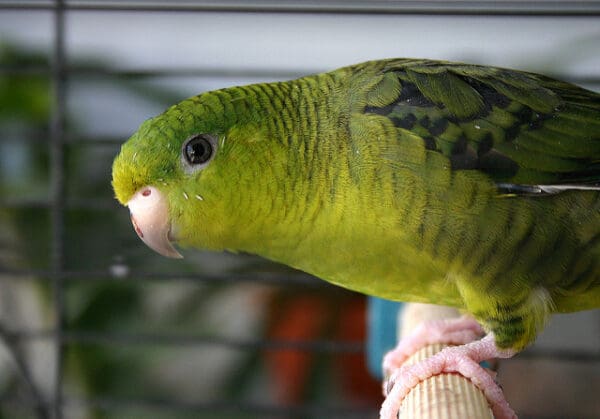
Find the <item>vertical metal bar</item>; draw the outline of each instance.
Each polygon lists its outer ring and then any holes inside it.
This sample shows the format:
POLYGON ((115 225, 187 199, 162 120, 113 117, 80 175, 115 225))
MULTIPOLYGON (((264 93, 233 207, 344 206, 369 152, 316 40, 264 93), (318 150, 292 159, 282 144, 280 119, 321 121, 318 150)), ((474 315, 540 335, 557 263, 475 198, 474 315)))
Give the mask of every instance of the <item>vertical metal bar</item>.
POLYGON ((0 324, 0 335, 4 344, 8 349, 13 358, 17 368, 23 380, 25 387, 31 395, 33 405, 32 409, 38 419, 49 419, 49 410, 42 395, 38 389, 27 362, 21 342, 14 338, 9 331, 5 329, 4 325, 0 324))
POLYGON ((64 0, 54 0, 54 36, 52 60, 52 70, 53 104, 50 131, 50 165, 51 187, 51 213, 52 239, 51 262, 53 293, 55 309, 55 331, 54 340, 56 353, 54 390, 52 404, 52 416, 56 419, 63 419, 62 408, 63 395, 62 391, 63 371, 63 341, 65 309, 64 302, 63 280, 61 274, 64 268, 64 205, 65 195, 64 156, 63 141, 65 128, 66 80, 64 32, 65 32, 64 0))

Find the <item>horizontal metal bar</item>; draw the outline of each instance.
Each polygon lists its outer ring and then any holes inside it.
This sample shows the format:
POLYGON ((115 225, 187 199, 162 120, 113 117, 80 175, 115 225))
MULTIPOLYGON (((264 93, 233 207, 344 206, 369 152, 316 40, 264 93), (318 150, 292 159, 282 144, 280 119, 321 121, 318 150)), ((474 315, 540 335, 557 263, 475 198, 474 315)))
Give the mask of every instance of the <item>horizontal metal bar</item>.
MULTIPOLYGON (((153 281, 187 281, 222 284, 227 283, 257 283, 263 285, 292 286, 298 286, 316 288, 329 288, 333 291, 349 292, 302 272, 280 273, 250 273, 216 274, 211 275, 188 273, 161 273, 128 271, 117 268, 113 272, 109 270, 103 271, 63 271, 55 273, 65 280, 74 281, 130 281, 134 282, 153 281)), ((51 273, 46 270, 13 270, 0 267, 0 280, 45 280, 51 273)))
POLYGON ((18 198, 12 198, 8 197, 0 200, 0 208, 3 209, 49 209, 51 205, 49 199, 45 199, 41 198, 40 199, 18 198))
MULTIPOLYGON (((78 331, 71 331, 65 330, 63 334, 65 343, 145 345, 162 345, 189 346, 208 345, 225 346, 242 350, 252 349, 257 350, 280 351, 286 350, 334 353, 338 352, 349 353, 362 353, 364 349, 364 342, 351 342, 324 340, 298 341, 286 340, 240 339, 216 336, 201 336, 174 334, 157 334, 78 331)), ((538 349, 527 350, 518 354, 518 358, 529 359, 549 359, 588 363, 593 362, 600 362, 600 351, 591 351, 556 349, 538 349)), ((27 330, 9 331, 3 328, 2 333, 4 339, 14 341, 47 339, 54 338, 56 330, 27 330)))
MULTIPOLYGON (((325 71, 321 69, 309 70, 271 69, 249 68, 173 68, 137 69, 123 69, 103 67, 75 66, 71 65, 66 68, 66 72, 73 76, 91 77, 108 76, 131 79, 140 78, 169 77, 188 77, 211 78, 254 78, 277 79, 286 79, 300 77, 304 75, 325 71)), ((33 65, 25 64, 21 66, 13 65, 4 65, 0 64, 0 74, 13 75, 50 75, 50 70, 47 66, 41 65, 33 65)))
MULTIPOLYGON (((122 208, 115 199, 94 199, 90 198, 88 199, 69 199, 64 202, 64 209, 71 210, 120 210, 122 208)), ((52 206, 52 202, 48 199, 9 198, 0 199, 0 208, 16 210, 21 209, 50 209, 52 206)))
MULTIPOLYGON (((65 71, 72 77, 104 77, 104 76, 136 79, 174 77, 185 77, 237 79, 244 78, 273 79, 290 79, 326 71, 326 68, 303 69, 288 69, 236 68, 229 67, 213 68, 147 68, 129 69, 106 67, 68 66, 65 71)), ((0 74, 8 74, 13 75, 17 74, 50 75, 49 67, 36 65, 8 66, 0 64, 0 74)), ((547 76, 577 84, 600 84, 600 74, 575 75, 559 73, 545 73, 547 76)))
POLYGON ((517 355, 517 359, 542 359, 568 361, 586 363, 600 363, 600 350, 595 352, 578 350, 560 349, 545 349, 533 348, 535 349, 525 350, 517 355))
POLYGON ((160 68, 138 69, 103 68, 95 67, 94 68, 73 66, 69 68, 71 73, 80 76, 114 76, 128 78, 175 77, 225 78, 254 78, 277 79, 286 79, 300 77, 304 75, 325 71, 325 69, 282 69, 248 68, 222 67, 218 68, 160 68))
MULTIPOLYGON (((126 141, 132 133, 123 133, 123 136, 89 136, 73 134, 66 134, 63 139, 63 147, 68 146, 100 146, 115 147, 115 149, 126 141)), ((40 132, 35 134, 32 134, 19 138, 19 141, 27 141, 37 143, 48 143, 48 137, 46 132, 40 132)))
MULTIPOLYGON (((264 0, 251 3, 240 0, 208 1, 121 1, 73 1, 66 2, 65 10, 84 11, 134 11, 157 12, 195 12, 250 13, 322 14, 413 15, 467 16, 472 15, 501 16, 558 17, 585 17, 600 16, 600 1, 567 1, 559 2, 550 0, 530 1, 498 1, 460 0, 444 1, 440 0, 406 1, 344 1, 340 0, 284 1, 264 0)), ((55 6, 46 2, 15 0, 6 0, 0 4, 0 9, 31 10, 53 10, 55 6)))
MULTIPOLYGON (((254 339, 240 339, 217 336, 200 336, 177 334, 153 334, 82 331, 71 331, 62 329, 61 335, 62 344, 88 344, 107 345, 111 346, 116 344, 127 345, 191 346, 221 346, 238 350, 285 351, 293 351, 323 353, 364 353, 364 343, 360 341, 352 342, 325 340, 296 341, 288 340, 271 340, 262 338, 254 339)), ((58 330, 24 330, 12 331, 4 330, 2 334, 4 339, 11 341, 39 340, 56 339, 58 330)))
MULTIPOLYGON (((84 398, 64 396, 61 404, 65 408, 94 408, 107 411, 113 411, 135 409, 146 410, 150 412, 197 413, 230 414, 243 413, 244 417, 248 415, 255 415, 255 417, 282 418, 311 417, 336 418, 340 417, 349 418, 361 418, 375 417, 379 407, 362 407, 334 406, 310 404, 305 404, 294 406, 284 406, 273 404, 233 400, 221 400, 201 402, 188 402, 184 401, 138 398, 120 398, 106 397, 84 398)), ((0 405, 28 409, 40 404, 40 402, 32 399, 3 395, 0 399, 0 405)), ((54 404, 50 401, 46 401, 42 407, 49 408, 54 404)))
MULTIPOLYGON (((365 349, 363 341, 350 342, 327 340, 295 341, 289 340, 239 339, 216 336, 197 336, 191 335, 128 333, 80 331, 67 331, 63 332, 64 342, 71 344, 77 343, 86 344, 112 345, 116 344, 129 345, 192 346, 210 345, 227 347, 239 350, 286 351, 290 350, 294 351, 328 353, 363 353, 365 349)), ((600 351, 592 351, 557 349, 529 349, 518 354, 519 359, 545 359, 584 363, 600 363, 600 351)), ((55 336, 56 330, 29 330, 8 331, 4 330, 2 334, 5 339, 17 341, 50 339, 55 336)))
POLYGON ((44 76, 51 77, 51 68, 45 65, 33 64, 24 63, 19 65, 11 64, 0 63, 0 75, 21 76, 44 76))
POLYGON ((188 402, 184 403, 167 400, 132 399, 124 400, 109 398, 96 398, 92 399, 67 399, 65 405, 75 404, 91 406, 105 410, 111 410, 127 408, 147 409, 151 411, 160 410, 164 411, 195 412, 208 412, 216 414, 233 413, 253 414, 271 418, 276 417, 286 418, 299 417, 341 417, 358 418, 375 417, 378 409, 374 407, 325 406, 305 404, 297 406, 281 406, 231 400, 204 402, 188 402))

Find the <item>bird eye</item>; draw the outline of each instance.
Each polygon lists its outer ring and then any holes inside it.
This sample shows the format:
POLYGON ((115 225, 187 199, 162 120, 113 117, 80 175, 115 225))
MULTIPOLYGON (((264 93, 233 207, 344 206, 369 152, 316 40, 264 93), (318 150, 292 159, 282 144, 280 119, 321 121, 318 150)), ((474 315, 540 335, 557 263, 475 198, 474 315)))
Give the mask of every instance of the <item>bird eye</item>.
POLYGON ((182 156, 186 163, 191 166, 199 166, 208 162, 213 157, 216 141, 212 136, 205 134, 198 134, 192 136, 184 142, 182 150, 182 156))

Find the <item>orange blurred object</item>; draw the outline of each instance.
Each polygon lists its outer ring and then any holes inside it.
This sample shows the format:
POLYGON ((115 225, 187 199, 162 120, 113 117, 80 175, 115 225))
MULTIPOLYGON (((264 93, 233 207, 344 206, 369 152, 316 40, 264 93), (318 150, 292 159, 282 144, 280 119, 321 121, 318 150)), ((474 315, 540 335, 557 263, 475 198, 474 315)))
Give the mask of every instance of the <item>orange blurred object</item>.
MULTIPOLYGON (((364 342, 366 335, 366 298, 359 295, 342 296, 320 295, 316 293, 297 294, 277 295, 270 316, 271 325, 268 330, 268 339, 298 342, 308 342, 316 340, 334 340, 344 342, 364 342)), ((275 395, 278 402, 289 405, 305 402, 310 393, 311 377, 315 376, 315 368, 322 368, 323 364, 319 358, 324 354, 308 351, 291 349, 270 351, 266 353, 267 367, 274 386, 275 395)), ((335 374, 331 381, 340 387, 335 392, 354 405, 379 405, 383 400, 380 383, 370 376, 367 370, 364 353, 337 353, 327 357, 333 360, 330 370, 335 374)))

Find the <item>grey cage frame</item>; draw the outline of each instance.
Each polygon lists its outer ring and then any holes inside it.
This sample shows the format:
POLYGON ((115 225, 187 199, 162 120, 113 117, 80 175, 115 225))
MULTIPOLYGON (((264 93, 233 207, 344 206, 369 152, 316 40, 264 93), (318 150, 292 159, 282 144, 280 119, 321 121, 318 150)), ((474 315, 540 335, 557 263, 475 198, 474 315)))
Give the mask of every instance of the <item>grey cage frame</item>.
MULTIPOLYGON (((293 13, 434 15, 455 16, 460 15, 509 16, 600 17, 600 1, 531 1, 527 2, 511 1, 496 2, 478 1, 375 1, 371 2, 338 0, 302 2, 292 1, 265 1, 252 4, 242 1, 211 2, 207 1, 83 1, 51 0, 47 1, 11 0, 0 2, 0 10, 50 10, 54 14, 51 62, 52 110, 49 133, 51 194, 48 202, 21 202, 4 199, 0 206, 5 207, 36 206, 50 209, 52 230, 51 243, 51 271, 16 271, 0 268, 0 273, 7 273, 15 277, 23 277, 33 274, 51 278, 56 320, 55 329, 43 332, 13 331, 1 330, 2 337, 10 349, 24 381, 28 384, 37 418, 63 418, 63 405, 77 404, 78 400, 68 399, 63 396, 63 348, 71 342, 101 342, 170 343, 184 345, 218 344, 241 348, 295 349, 336 353, 360 353, 364 351, 362 344, 316 341, 305 344, 281 341, 243 341, 163 336, 138 336, 75 332, 68 332, 65 327, 65 307, 64 280, 79 278, 102 280, 107 272, 75 272, 65 270, 65 212, 66 208, 65 179, 65 158, 64 145, 68 141, 65 128, 66 103, 66 83, 72 70, 66 61, 65 46, 65 12, 70 10, 85 11, 147 11, 200 12, 293 13), (56 373, 52 400, 43 400, 36 390, 24 360, 14 348, 20 340, 51 338, 57 348, 56 373)), ((232 405, 225 402, 190 404, 166 401, 95 399, 80 402, 106 408, 135 405, 176 411, 248 411, 266 415, 290 415, 317 414, 328 417, 334 414, 355 417, 364 417, 374 411, 314 406, 302 406, 291 408, 245 404, 232 405)), ((300 284, 307 286, 319 286, 307 275, 285 276, 248 274, 235 277, 220 277, 192 276, 188 279, 204 281, 262 281, 271 283, 300 284)), ((583 362, 600 362, 600 353, 594 356, 575 352, 562 353, 546 353, 542 356, 560 357, 583 362)), ((140 279, 167 279, 171 276, 137 272, 130 275, 140 279)), ((95 207, 116 208, 112 203, 97 202, 86 205, 95 207)), ((600 83, 600 75, 574 81, 579 82, 600 83)), ((124 74, 133 77, 149 73, 130 72, 124 74)), ((16 71, 20 69, 0 69, 0 71, 16 71)), ((171 75, 182 75, 175 70, 171 75)), ((1 400, 3 404, 12 400, 1 400)))

